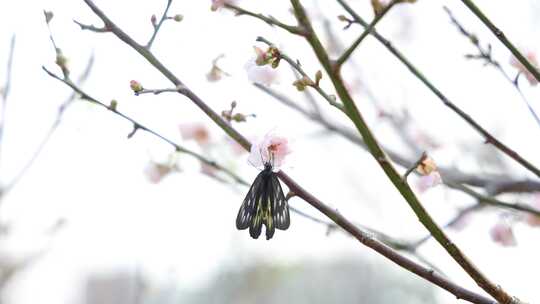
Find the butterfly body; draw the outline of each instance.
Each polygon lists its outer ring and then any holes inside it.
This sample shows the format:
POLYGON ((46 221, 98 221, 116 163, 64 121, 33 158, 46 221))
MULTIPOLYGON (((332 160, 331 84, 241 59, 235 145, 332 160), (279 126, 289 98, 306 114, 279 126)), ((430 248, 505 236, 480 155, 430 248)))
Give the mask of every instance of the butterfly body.
POLYGON ((248 192, 240 208, 236 221, 236 225, 239 230, 249 229, 250 236, 256 240, 261 234, 263 223, 266 229, 266 239, 268 240, 272 238, 276 228, 282 230, 286 230, 290 224, 290 218, 288 205, 277 175, 272 170, 272 165, 267 161, 264 168, 255 179, 248 192))

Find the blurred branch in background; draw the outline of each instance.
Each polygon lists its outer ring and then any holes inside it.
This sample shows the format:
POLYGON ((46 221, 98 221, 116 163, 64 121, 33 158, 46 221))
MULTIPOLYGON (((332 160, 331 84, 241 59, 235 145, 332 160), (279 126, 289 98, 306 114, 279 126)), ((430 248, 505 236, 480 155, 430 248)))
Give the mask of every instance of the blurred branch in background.
MULTIPOLYGON (((72 104, 76 97, 76 93, 72 93, 60 106, 57 113, 56 117, 53 123, 49 128, 46 134, 37 147, 30 158, 10 181, 3 189, 3 195, 4 195, 11 191, 31 167, 39 156, 56 131, 60 125, 63 116, 67 108, 72 104)), ((78 85, 82 85, 87 79, 90 74, 94 61, 94 56, 92 55, 89 59, 83 72, 76 81, 78 85)))
MULTIPOLYGON (((373 239, 357 228, 353 225, 341 215, 328 207, 300 186, 282 171, 278 173, 280 177, 288 186, 291 191, 311 204, 353 235, 361 242, 389 258, 393 261, 449 291, 460 298, 479 303, 492 303, 492 301, 486 298, 466 290, 452 283, 436 273, 432 270, 425 268, 398 254, 383 244, 373 239)), ((151 53, 135 41, 119 28, 90 0, 85 0, 86 3, 93 11, 104 23, 104 28, 108 29, 120 39, 138 52, 144 57, 165 76, 180 90, 177 92, 187 97, 203 110, 213 121, 245 148, 249 149, 250 145, 248 141, 202 101, 197 95, 190 90, 151 53)), ((135 125, 134 130, 138 127, 135 125)))
POLYGON ((449 16, 452 23, 456 26, 460 33, 468 39, 478 50, 478 54, 468 54, 464 56, 468 59, 475 59, 483 61, 485 65, 490 65, 497 69, 512 86, 516 89, 522 100, 525 104, 538 125, 540 127, 540 119, 532 107, 519 86, 519 76, 521 75, 521 71, 513 78, 503 69, 499 62, 492 57, 492 48, 491 44, 488 44, 486 49, 482 46, 478 37, 473 33, 467 30, 464 26, 460 24, 451 11, 451 10, 444 6, 444 10, 445 10, 449 16))
MULTIPOLYGON (((448 253, 476 282, 482 288, 495 298, 504 303, 510 302, 512 297, 501 288, 493 283, 479 271, 476 267, 446 235, 426 211, 408 184, 404 182, 400 175, 392 165, 357 108, 355 103, 343 82, 338 64, 330 59, 313 28, 311 22, 299 0, 291 0, 295 15, 299 25, 304 28, 307 34, 303 36, 309 44, 321 64, 331 80, 348 116, 355 125, 365 142, 369 151, 394 185, 402 195, 425 227, 448 253)), ((466 114, 450 102, 439 92, 439 96, 444 103, 460 115, 494 144, 508 153, 519 162, 536 172, 540 177, 540 171, 493 137, 466 114)), ((378 22, 376 14, 373 24, 378 22)))
MULTIPOLYGON (((362 139, 352 132, 353 131, 329 121, 316 113, 308 111, 286 96, 277 92, 273 89, 263 85, 255 83, 254 86, 273 97, 287 106, 302 114, 306 117, 322 125, 332 132, 342 136, 347 139, 365 149, 366 147, 362 139)), ((470 177, 466 174, 455 169, 449 168, 439 168, 444 177, 443 182, 450 187, 455 188, 469 194, 473 192, 472 190, 465 191, 466 187, 459 184, 463 183, 469 183, 473 178, 472 174, 470 177)), ((495 206, 517 210, 536 215, 540 215, 539 211, 524 204, 513 204, 501 202, 487 195, 482 195, 476 192, 473 193, 483 202, 490 202, 495 206)), ((493 178, 493 180, 486 179, 480 181, 486 189, 488 193, 492 192, 503 182, 507 185, 512 184, 509 177, 500 176, 493 178)), ((385 147, 385 149, 393 161, 404 167, 411 167, 414 161, 407 159, 389 148, 385 147)), ((513 188, 517 191, 521 188, 522 183, 528 183, 528 181, 519 181, 517 180, 513 182, 513 188)), ((540 183, 530 182, 535 185, 528 189, 523 186, 523 190, 540 191, 540 183)), ((478 183, 470 183, 474 186, 479 186, 478 183)), ((482 180, 482 177, 477 178, 482 180)))
MULTIPOLYGON (((406 66, 413 75, 417 78, 440 99, 442 103, 458 115, 470 125, 474 129, 484 137, 485 141, 498 149, 509 157, 513 159, 538 177, 540 177, 540 169, 522 157, 515 151, 501 142, 497 139, 470 116, 449 100, 438 88, 433 85, 431 81, 427 78, 389 41, 373 29, 370 33, 392 53, 400 62, 406 66)), ((366 27, 368 26, 366 22, 347 4, 345 0, 336 0, 353 18, 352 21, 366 27)))
MULTIPOLYGON (((92 97, 68 79, 64 79, 53 73, 47 69, 43 68, 50 76, 62 82, 74 90, 75 93, 79 95, 81 99, 85 100, 98 105, 114 113, 118 116, 137 126, 134 130, 139 130, 144 131, 154 136, 168 144, 173 146, 177 152, 184 153, 195 158, 199 161, 215 169, 224 173, 234 181, 244 186, 248 187, 251 185, 235 173, 217 162, 191 150, 187 149, 155 131, 141 124, 134 119, 117 110, 117 103, 114 107, 108 106, 92 97)), ((356 224, 359 228, 367 231, 383 243, 397 250, 402 250, 408 252, 430 267, 436 269, 436 267, 425 258, 420 256, 416 250, 418 246, 412 246, 412 242, 408 242, 396 239, 374 229, 362 225, 356 224)), ((338 228, 338 225, 318 219, 291 206, 290 209, 294 212, 313 221, 324 225, 328 227, 329 232, 338 228)), ((218 181, 223 182, 227 180, 217 179, 218 181)))
POLYGON ((13 33, 10 43, 9 52, 6 71, 6 77, 4 85, 0 89, 0 94, 2 99, 1 104, 0 125, 0 163, 2 160, 1 156, 2 154, 2 149, 3 137, 5 130, 6 118, 7 102, 11 87, 12 70, 15 45, 16 37, 13 33))
POLYGON ((473 13, 486 25, 489 29, 507 48, 516 58, 527 70, 527 71, 533 75, 536 81, 540 82, 540 70, 536 67, 521 53, 498 27, 494 25, 488 17, 477 7, 473 1, 469 0, 461 0, 469 9, 473 13))

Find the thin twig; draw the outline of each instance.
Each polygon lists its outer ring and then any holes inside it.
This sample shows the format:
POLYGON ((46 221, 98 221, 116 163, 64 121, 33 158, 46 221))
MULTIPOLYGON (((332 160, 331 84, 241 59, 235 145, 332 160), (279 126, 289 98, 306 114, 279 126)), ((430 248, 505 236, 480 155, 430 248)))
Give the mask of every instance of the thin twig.
POLYGON ((62 82, 71 88, 80 95, 82 99, 86 100, 102 107, 130 122, 134 126, 134 130, 139 130, 147 132, 157 137, 175 148, 176 151, 187 154, 208 165, 218 170, 223 172, 237 182, 240 183, 247 184, 244 180, 232 171, 207 158, 184 147, 176 143, 170 139, 145 126, 129 116, 92 97, 86 93, 69 79, 65 79, 60 77, 43 67, 43 70, 52 77, 62 82))
POLYGON ((508 49, 525 68, 540 82, 540 71, 537 67, 533 66, 529 60, 517 49, 500 29, 494 25, 491 21, 475 4, 472 0, 461 0, 490 30, 508 49))
POLYGON ((446 11, 450 18, 452 23, 457 27, 461 34, 468 38, 468 39, 477 49, 479 53, 478 55, 467 55, 466 58, 478 59, 484 60, 485 63, 491 65, 497 69, 512 86, 516 89, 522 100, 525 104, 538 125, 540 126, 540 119, 532 107, 519 86, 518 78, 513 79, 502 67, 499 62, 492 57, 491 46, 492 45, 488 45, 487 50, 482 46, 477 36, 466 29, 464 27, 455 17, 449 8, 445 7, 442 8, 446 11))
MULTIPOLYGON (((279 171, 279 175, 281 179, 289 188, 292 191, 315 207, 339 225, 357 238, 360 242, 382 254, 404 268, 409 270, 441 287, 459 297, 477 303, 495 303, 492 301, 482 296, 467 290, 453 283, 438 274, 431 269, 426 268, 410 260, 396 252, 389 247, 370 237, 352 224, 339 214, 335 212, 302 188, 282 171, 279 171)), ((183 83, 146 49, 137 43, 130 37, 113 23, 91 0, 83 0, 92 10, 111 30, 117 37, 137 51, 176 86, 183 85, 183 83)), ((201 100, 197 95, 186 88, 183 94, 193 102, 230 136, 246 149, 250 149, 250 144, 247 140, 201 100)))
POLYGON ((296 35, 304 36, 306 33, 301 27, 288 25, 281 22, 275 18, 271 16, 265 16, 262 14, 257 14, 239 7, 233 4, 225 2, 224 7, 235 11, 237 16, 245 15, 257 18, 272 26, 276 26, 281 28, 293 34, 298 34, 296 35))
POLYGON ((167 16, 168 11, 172 3, 172 0, 167 0, 167 4, 162 16, 159 22, 154 26, 154 30, 153 33, 146 46, 147 49, 151 49, 153 43, 164 21, 168 19, 167 16))
POLYGON ((375 27, 378 23, 391 9, 395 4, 399 2, 399 0, 394 0, 387 4, 381 12, 381 13, 376 15, 371 23, 367 26, 362 34, 354 41, 350 47, 346 49, 344 53, 336 60, 335 65, 338 69, 343 65, 352 54, 353 52, 360 44, 370 33, 375 27))
MULTIPOLYGON (((415 76, 437 96, 445 106, 449 108, 469 124, 474 129, 483 136, 485 142, 491 144, 500 151, 520 164, 540 178, 540 169, 525 159, 519 154, 508 146, 501 142, 485 129, 469 115, 462 110, 453 103, 436 87, 398 50, 392 45, 392 43, 382 36, 374 29, 370 33, 381 43, 401 62, 409 69, 411 73, 415 76)), ((343 0, 336 0, 352 16, 357 23, 367 27, 367 23, 343 0)))
POLYGON ((172 92, 177 93, 179 92, 179 88, 167 88, 165 89, 143 89, 139 91, 134 92, 134 94, 138 96, 138 95, 147 94, 152 94, 157 95, 166 92, 172 92))
MULTIPOLYGON (((319 84, 312 80, 308 75, 303 69, 298 61, 294 61, 292 58, 285 54, 280 51, 280 58, 286 61, 292 67, 304 77, 311 80, 312 85, 309 85, 312 87, 331 105, 337 108, 341 111, 344 110, 342 105, 336 101, 336 97, 328 94, 321 88, 319 84)), ((271 42, 266 39, 262 37, 258 37, 257 40, 258 41, 265 43, 270 46, 274 46, 271 42)))
POLYGON ((495 207, 498 207, 531 214, 532 215, 540 217, 540 211, 528 205, 521 203, 511 203, 505 202, 500 200, 477 192, 469 187, 460 184, 452 183, 448 183, 448 186, 452 188, 457 189, 477 199, 479 203, 484 204, 495 207))
POLYGON ((429 231, 438 242, 447 252, 477 284, 495 298, 503 303, 507 303, 512 297, 505 292, 502 288, 489 280, 465 255, 457 245, 453 243, 425 209, 410 187, 403 180, 397 171, 390 162, 369 127, 366 123, 342 80, 338 70, 335 70, 323 46, 313 28, 305 10, 299 0, 291 0, 298 23, 304 27, 309 34, 305 38, 310 45, 318 59, 329 75, 349 117, 354 124, 366 143, 372 156, 378 163, 389 179, 407 202, 425 228, 429 231))
POLYGON ((407 170, 404 174, 403 176, 403 180, 407 183, 407 179, 410 174, 411 173, 417 169, 420 165, 427 157, 427 153, 425 152, 423 152, 419 159, 409 168, 407 170))
MULTIPOLYGON (((59 106, 56 117, 54 121, 51 125, 43 138, 30 158, 25 164, 4 188, 2 194, 3 196, 13 189, 25 175, 29 169, 30 169, 52 137, 60 125, 63 115, 65 111, 72 103, 75 99, 77 95, 73 93, 59 106)), ((77 80, 77 85, 80 86, 85 82, 88 77, 93 66, 94 60, 93 54, 88 61, 84 70, 77 80)))
POLYGON ((93 25, 90 25, 84 24, 76 20, 73 20, 73 22, 80 26, 81 30, 87 30, 100 33, 108 32, 111 30, 105 27, 97 27, 93 25))
MULTIPOLYGON (((505 175, 486 175, 480 176, 464 173, 455 168, 439 167, 439 170, 445 178, 443 182, 449 181, 450 182, 467 184, 471 186, 485 188, 487 193, 494 195, 517 192, 527 193, 540 191, 540 182, 531 180, 517 180, 505 175)), ((278 92, 270 87, 255 83, 254 86, 289 107, 303 115, 307 118, 321 125, 330 131, 334 132, 356 145, 367 151, 367 146, 363 140, 351 129, 333 122, 316 113, 308 111, 300 106, 288 97, 278 92)), ((388 147, 383 147, 392 161, 405 168, 409 168, 413 165, 414 161, 404 157, 402 154, 395 151, 388 147)))

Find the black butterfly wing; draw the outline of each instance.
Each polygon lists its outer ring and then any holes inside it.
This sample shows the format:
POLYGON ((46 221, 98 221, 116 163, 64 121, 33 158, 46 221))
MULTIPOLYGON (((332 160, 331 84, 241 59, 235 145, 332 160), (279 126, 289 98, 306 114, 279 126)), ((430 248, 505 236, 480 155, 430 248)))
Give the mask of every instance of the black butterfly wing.
POLYGON ((276 228, 283 230, 287 229, 290 224, 289 208, 279 181, 276 175, 270 170, 263 170, 256 178, 249 190, 240 208, 236 221, 237 229, 241 230, 249 228, 250 236, 256 239, 260 236, 262 229, 263 223, 266 228, 266 238, 267 240, 272 238, 276 228))
POLYGON ((255 216, 259 204, 260 196, 262 192, 261 190, 262 182, 264 177, 261 171, 256 178, 250 188, 242 204, 238 213, 236 221, 236 225, 237 229, 242 230, 246 229, 251 225, 252 220, 255 216))
POLYGON ((276 228, 283 230, 289 229, 290 224, 290 215, 289 210, 288 203, 281 187, 279 180, 275 174, 272 174, 272 192, 273 200, 272 198, 273 211, 272 215, 276 228))

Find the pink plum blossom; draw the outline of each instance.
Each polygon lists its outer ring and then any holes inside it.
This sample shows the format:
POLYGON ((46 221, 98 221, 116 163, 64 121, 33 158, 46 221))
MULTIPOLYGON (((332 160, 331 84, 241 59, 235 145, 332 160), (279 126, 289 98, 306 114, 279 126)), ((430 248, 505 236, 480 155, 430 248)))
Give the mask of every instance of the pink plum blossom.
POLYGON ((420 192, 424 192, 430 188, 434 187, 438 185, 442 184, 442 179, 440 174, 438 171, 434 171, 429 174, 430 175, 425 175, 420 177, 417 182, 417 187, 420 192))
POLYGON ((257 83, 262 84, 268 86, 276 82, 277 78, 277 71, 268 65, 259 65, 256 63, 256 59, 251 59, 243 66, 246 71, 248 80, 253 83, 257 83))
POLYGON ((199 145, 204 146, 208 144, 210 140, 210 135, 208 129, 201 123, 184 123, 179 125, 179 129, 182 137, 185 140, 195 140, 199 145))
POLYGON ((233 0, 212 0, 211 9, 213 11, 215 11, 225 6, 225 4, 229 3, 232 4, 237 1, 233 0))
POLYGON ((251 147, 250 154, 248 158, 248 162, 254 166, 258 168, 262 168, 266 163, 271 163, 274 171, 279 171, 279 169, 283 164, 285 158, 291 151, 288 140, 284 137, 278 136, 274 134, 269 133, 259 141, 253 142, 251 147))
MULTIPOLYGON (((510 60, 510 64, 521 72, 527 79, 531 85, 536 85, 539 83, 538 82, 533 74, 526 69, 526 67, 513 56, 512 56, 510 60)), ((532 52, 528 52, 525 57, 526 57, 533 66, 537 68, 540 68, 540 66, 536 57, 536 54, 532 52)))
POLYGON ((514 246, 517 244, 512 228, 509 224, 503 221, 498 221, 490 230, 490 235, 492 240, 497 243, 505 247, 514 246))
MULTIPOLYGON (((539 227, 540 225, 540 217, 536 215, 532 214, 527 214, 525 218, 527 224, 533 227, 539 227)), ((533 202, 531 203, 531 207, 535 208, 536 210, 540 210, 540 192, 538 195, 537 193, 533 199, 533 202)))
POLYGON ((169 175, 172 171, 172 167, 167 165, 155 162, 150 162, 146 167, 144 171, 144 173, 148 180, 152 183, 156 184, 160 182, 165 176, 169 175))

